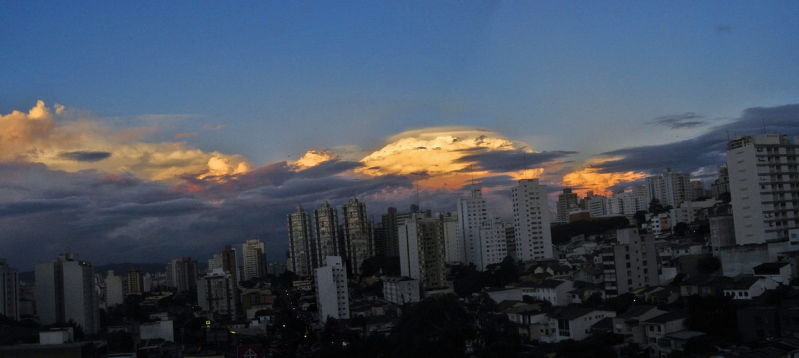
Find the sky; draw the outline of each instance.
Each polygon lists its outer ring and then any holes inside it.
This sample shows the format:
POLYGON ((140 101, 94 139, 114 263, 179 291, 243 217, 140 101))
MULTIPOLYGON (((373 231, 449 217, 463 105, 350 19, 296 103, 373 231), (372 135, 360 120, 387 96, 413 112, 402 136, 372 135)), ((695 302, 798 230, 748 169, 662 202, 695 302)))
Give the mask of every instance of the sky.
POLYGON ((287 246, 286 217, 299 204, 311 211, 325 200, 338 207, 355 195, 376 218, 390 205, 405 210, 412 202, 435 211, 452 211, 472 180, 481 182, 493 213, 508 216, 510 187, 522 178, 538 178, 554 196, 565 187, 605 194, 630 187, 668 167, 688 173, 708 186, 724 161, 725 142, 731 135, 767 132, 795 135, 799 133, 799 3, 774 1, 546 2, 213 2, 0 1, 0 254, 12 265, 26 271, 68 249, 96 265, 114 262, 162 262, 187 255, 204 261, 227 246, 255 238, 266 241, 269 262, 284 260, 287 246))

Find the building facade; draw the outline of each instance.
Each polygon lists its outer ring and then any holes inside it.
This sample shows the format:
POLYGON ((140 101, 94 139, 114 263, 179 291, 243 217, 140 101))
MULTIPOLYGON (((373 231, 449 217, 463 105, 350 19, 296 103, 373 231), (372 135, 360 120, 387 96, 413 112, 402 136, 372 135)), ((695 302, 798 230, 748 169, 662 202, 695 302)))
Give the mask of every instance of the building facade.
POLYGON ((538 179, 525 179, 519 180, 519 184, 511 190, 512 196, 517 260, 528 261, 553 257, 553 248, 551 236, 549 208, 547 201, 547 186, 539 184, 538 179))
POLYGON ((339 235, 339 225, 338 212, 336 208, 332 206, 325 200, 320 208, 314 210, 313 227, 316 245, 316 255, 315 262, 324 263, 327 256, 340 256, 341 247, 343 243, 339 235))
POLYGON ((401 275, 419 280, 426 290, 446 287, 446 282, 445 242, 443 220, 441 216, 434 218, 425 218, 420 214, 413 214, 411 218, 405 220, 399 224, 399 232, 401 275))
POLYGON ((664 207, 668 205, 675 207, 682 202, 692 200, 692 186, 689 175, 679 172, 672 171, 671 168, 666 168, 661 175, 652 176, 645 178, 647 196, 646 201, 647 205, 657 198, 664 207))
POLYGON ((507 255, 506 226, 498 216, 482 223, 480 231, 480 239, 478 242, 478 248, 475 263, 478 270, 485 271, 488 265, 501 263, 507 255))
POLYGON ((267 273, 267 260, 265 252, 265 245, 262 241, 255 239, 249 239, 242 246, 242 250, 243 272, 244 280, 250 280, 254 278, 265 278, 267 273))
POLYGON ((216 268, 206 275, 198 279, 196 283, 197 289, 198 304, 203 310, 212 313, 218 313, 221 315, 230 315, 235 318, 237 307, 237 288, 232 274, 220 268, 216 268))
POLYGON ((483 222, 487 221, 489 217, 487 212, 486 201, 482 196, 481 184, 471 184, 469 196, 459 198, 458 205, 458 227, 463 255, 462 253, 463 262, 467 264, 476 264, 479 247, 480 229, 483 222))
POLYGON ((9 266, 6 259, 0 257, 0 313, 7 317, 17 320, 20 318, 19 307, 19 303, 20 299, 19 294, 20 290, 19 281, 18 270, 9 266))
POLYGON ((330 317, 337 319, 350 319, 349 304, 349 294, 347 284, 347 274, 344 262, 340 256, 329 256, 324 259, 326 259, 326 265, 322 267, 315 269, 316 298, 320 321, 324 322, 330 317))
POLYGON ((79 260, 79 255, 74 253, 65 253, 49 262, 36 264, 35 270, 37 310, 41 324, 45 325, 65 322, 72 320, 83 327, 85 333, 94 335, 99 329, 99 307, 95 291, 93 266, 88 262, 79 260))
POLYGON ((127 289, 127 294, 143 294, 145 291, 145 281, 144 272, 136 267, 133 267, 127 271, 127 283, 126 281, 127 289))
POLYGON ((617 230, 617 243, 609 250, 602 252, 602 266, 604 275, 605 297, 614 297, 642 287, 653 287, 659 284, 657 261, 658 255, 654 235, 648 234, 641 235, 636 228, 626 228, 617 230))
POLYGON ((289 244, 287 259, 287 269, 292 272, 301 277, 307 277, 312 275, 315 262, 314 242, 312 236, 311 216, 298 204, 296 212, 287 215, 289 244))
POLYGON ((573 210, 579 209, 579 205, 580 199, 576 193, 573 193, 571 188, 564 188, 562 193, 558 195, 557 208, 556 206, 557 218, 557 222, 569 222, 569 213, 573 210))
POLYGON ((360 202, 353 196, 347 204, 342 205, 342 211, 343 219, 342 230, 344 235, 345 251, 345 258, 349 272, 356 274, 361 274, 361 265, 365 260, 374 256, 374 243, 372 233, 372 224, 368 219, 365 203, 360 202))
POLYGON ((176 288, 179 292, 190 291, 196 288, 196 282, 198 275, 198 265, 196 260, 194 260, 190 257, 184 257, 184 258, 172 260, 166 267, 166 275, 167 273, 166 284, 169 287, 176 288))

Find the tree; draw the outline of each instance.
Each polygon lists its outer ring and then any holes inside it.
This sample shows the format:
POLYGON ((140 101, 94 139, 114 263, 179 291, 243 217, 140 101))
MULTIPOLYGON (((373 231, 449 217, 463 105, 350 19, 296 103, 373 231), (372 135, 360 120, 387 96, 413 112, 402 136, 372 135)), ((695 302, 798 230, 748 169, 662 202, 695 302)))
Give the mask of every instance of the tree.
POLYGON ((413 306, 404 315, 392 332, 390 338, 395 349, 394 355, 398 357, 466 357, 466 342, 474 339, 476 335, 472 319, 466 309, 462 308, 455 295, 446 295, 444 296, 436 296, 425 299, 413 306))
POLYGON ((663 211, 663 207, 658 198, 653 198, 650 202, 648 208, 648 212, 654 214, 658 214, 662 212, 663 211))
POLYGON ((697 265, 698 270, 703 273, 708 274, 718 271, 721 267, 721 263, 719 259, 709 254, 708 254, 698 260, 697 265))
POLYGON ((382 272, 384 274, 390 276, 397 276, 401 275, 400 262, 400 258, 395 256, 384 256, 381 255, 369 258, 363 261, 361 265, 362 275, 365 276, 371 276, 382 272))
POLYGON ((646 222, 646 217, 647 211, 645 211, 641 210, 643 211, 638 211, 634 214, 634 218, 636 221, 638 226, 640 227, 641 225, 642 224, 646 222))
POLYGON ((597 307, 603 304, 604 300, 600 292, 595 292, 589 296, 586 300, 585 304, 590 307, 597 307))
POLYGON ((689 228, 687 223, 683 222, 678 222, 673 228, 673 233, 678 236, 684 236, 687 232, 689 228))

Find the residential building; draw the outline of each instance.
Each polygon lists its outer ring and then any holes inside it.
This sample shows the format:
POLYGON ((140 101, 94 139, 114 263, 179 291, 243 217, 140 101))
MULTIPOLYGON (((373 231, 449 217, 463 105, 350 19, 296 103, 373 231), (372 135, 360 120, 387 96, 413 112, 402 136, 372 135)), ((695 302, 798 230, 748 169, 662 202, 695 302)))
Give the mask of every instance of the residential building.
POLYGON ((401 305, 407 303, 419 302, 421 299, 420 292, 420 280, 407 277, 385 277, 381 280, 383 281, 383 294, 386 301, 401 305))
POLYGON ((235 318, 237 307, 237 288, 235 285, 235 279, 231 273, 220 268, 216 268, 196 281, 198 304, 203 310, 212 314, 217 313, 221 315, 230 315, 233 320, 235 318))
POLYGON ((743 245, 787 240, 789 230, 799 228, 799 168, 797 157, 799 145, 799 136, 795 136, 792 143, 787 137, 776 134, 764 134, 757 136, 737 136, 729 142, 726 155, 732 206, 734 219, 736 244, 743 245))
POLYGON ((574 286, 574 282, 569 280, 561 280, 549 279, 540 283, 530 282, 521 282, 518 287, 522 287, 522 296, 529 296, 541 301, 545 301, 550 303, 554 306, 565 306, 571 303, 571 295, 569 292, 573 290, 574 286))
POLYGON ((549 319, 548 329, 549 335, 540 337, 542 342, 555 343, 571 339, 577 341, 587 338, 591 333, 590 328, 598 322, 606 318, 612 318, 616 316, 616 312, 611 310, 587 308, 585 307, 558 307, 547 313, 546 314, 549 319))
POLYGON ((726 167, 719 167, 717 173, 717 178, 711 186, 711 194, 713 198, 720 199, 721 194, 728 193, 730 192, 728 168, 726 167))
POLYGON ((347 273, 341 256, 328 256, 326 259, 326 265, 322 267, 315 269, 316 299, 320 322, 324 322, 330 317, 337 319, 350 319, 349 300, 349 296, 347 284, 347 273))
POLYGON ((115 305, 123 304, 125 295, 123 285, 123 281, 121 276, 115 274, 113 270, 109 270, 107 275, 105 279, 106 291, 106 304, 108 308, 115 305))
POLYGON ((399 224, 399 232, 401 275, 419 280, 426 290, 446 287, 445 244, 443 221, 443 217, 439 216, 435 218, 424 218, 421 213, 417 213, 399 224))
POLYGON ((287 259, 287 270, 292 272, 301 277, 307 277, 312 275, 312 269, 316 267, 315 254, 315 245, 312 236, 311 216, 297 204, 297 211, 287 215, 289 244, 287 259))
POLYGON ((131 267, 127 272, 127 281, 126 279, 127 293, 128 295, 133 294, 142 294, 147 291, 145 291, 145 277, 143 271, 136 267, 131 267))
POLYGON ((577 194, 572 192, 572 188, 564 188, 562 193, 558 195, 557 208, 556 206, 557 216, 557 222, 569 222, 569 213, 573 210, 579 209, 579 202, 580 200, 577 194))
POLYGON ((222 255, 220 254, 213 254, 212 258, 208 260, 208 267, 207 271, 210 272, 215 268, 222 268, 223 266, 223 262, 222 255))
POLYGON ((261 241, 257 239, 249 239, 242 246, 243 275, 245 280, 250 280, 254 278, 265 278, 267 274, 267 260, 265 252, 265 244, 261 241))
POLYGON ((629 308, 625 313, 613 318, 613 333, 628 336, 632 336, 633 343, 644 346, 648 343, 646 337, 645 326, 641 325, 641 322, 667 312, 659 310, 656 305, 637 305, 629 308))
POLYGON ((470 185, 470 191, 468 196, 459 198, 458 203, 458 231, 463 251, 463 262, 467 264, 476 264, 477 260, 480 231, 483 222, 488 221, 488 215, 486 205, 486 201, 482 196, 482 187, 480 183, 470 185))
POLYGON ((398 226, 397 209, 393 207, 389 207, 386 214, 381 215, 381 222, 385 237, 387 249, 387 256, 393 256, 395 257, 399 255, 398 226))
POLYGON ((643 321, 641 323, 645 330, 647 343, 650 350, 650 357, 655 358, 662 358, 660 350, 665 348, 658 345, 659 340, 663 338, 668 334, 684 330, 688 316, 688 313, 684 311, 673 311, 661 314, 643 321))
POLYGON ((224 272, 230 273, 232 278, 234 281, 234 287, 238 287, 238 283, 240 279, 240 274, 239 267, 237 264, 237 255, 236 250, 230 245, 225 245, 224 249, 221 254, 222 258, 222 268, 224 272))
POLYGON ((365 203, 360 202, 353 196, 347 204, 342 205, 343 222, 342 227, 344 241, 345 255, 348 271, 355 274, 361 274, 361 265, 365 260, 374 256, 374 243, 372 233, 372 223, 368 218, 365 203))
POLYGON ((314 210, 313 227, 316 245, 316 258, 313 260, 321 265, 327 256, 337 256, 344 255, 340 247, 343 243, 340 237, 338 213, 337 209, 326 201, 324 201, 320 208, 314 210))
POLYGON ((443 226, 445 242, 445 248, 446 252, 445 259, 447 263, 464 263, 463 252, 463 243, 459 234, 459 228, 458 215, 457 211, 450 213, 445 214, 447 215, 437 214, 443 216, 443 226))
POLYGON ((617 230, 617 243, 610 249, 603 251, 600 257, 604 274, 605 292, 607 297, 613 297, 647 286, 653 287, 659 284, 657 261, 658 252, 656 248, 654 235, 650 234, 640 235, 637 228, 626 228, 617 230))
POLYGON ((41 325, 47 325, 72 320, 83 327, 85 334, 95 334, 99 328, 99 307, 95 290, 93 266, 88 262, 79 260, 79 255, 75 253, 65 253, 49 262, 36 264, 35 270, 36 290, 36 305, 41 325))
POLYGON ((547 201, 547 185, 540 185, 538 179, 524 179, 518 181, 518 186, 511 189, 512 196, 516 246, 516 259, 524 261, 536 260, 553 257, 553 248, 551 236, 549 207, 547 201))
POLYGON ((501 263, 507 255, 506 226, 498 216, 483 222, 480 228, 480 235, 475 257, 475 265, 478 270, 485 271, 488 265, 501 263))
POLYGON ((1 314, 12 319, 19 320, 20 318, 19 305, 20 299, 19 295, 20 289, 18 273, 18 269, 9 267, 6 258, 0 258, 0 314, 1 314))
POLYGON ((735 300, 751 300, 752 298, 760 296, 768 290, 776 289, 779 285, 779 283, 769 278, 754 276, 743 276, 738 278, 733 282, 726 285, 723 289, 724 296, 728 296, 735 300))
POLYGON ((652 176, 645 178, 647 197, 647 206, 654 199, 658 199, 663 206, 670 206, 675 207, 680 203, 692 200, 692 187, 689 175, 679 172, 672 171, 671 168, 666 168, 661 175, 652 176))
POLYGON ((608 210, 609 201, 607 197, 595 195, 590 198, 586 198, 586 208, 592 218, 602 217, 611 213, 608 210))
POLYGON ((516 247, 515 226, 513 225, 505 223, 505 243, 506 247, 507 255, 515 260, 517 256, 516 255, 516 247))
POLYGON ((180 259, 174 259, 167 265, 166 270, 167 277, 166 284, 169 287, 175 288, 180 292, 192 290, 196 288, 196 282, 198 275, 198 265, 196 260, 194 260, 190 257, 185 257, 180 259))

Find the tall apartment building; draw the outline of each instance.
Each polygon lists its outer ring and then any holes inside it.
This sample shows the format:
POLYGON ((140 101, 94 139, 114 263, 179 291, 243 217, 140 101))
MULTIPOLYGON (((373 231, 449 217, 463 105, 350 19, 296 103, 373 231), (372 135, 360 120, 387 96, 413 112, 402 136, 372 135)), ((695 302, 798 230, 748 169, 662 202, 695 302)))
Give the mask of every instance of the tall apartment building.
POLYGON ((315 246, 312 236, 311 216, 298 204, 296 212, 287 215, 289 243, 289 248, 287 258, 287 269, 292 272, 301 277, 307 277, 313 274, 312 269, 316 266, 314 258, 315 246))
POLYGON ((609 203, 608 199, 604 196, 595 195, 585 199, 586 210, 589 210, 589 215, 593 218, 605 216, 609 214, 608 207, 609 203))
POLYGON ((265 252, 265 244, 261 241, 257 239, 251 239, 242 244, 243 276, 245 281, 255 278, 265 278, 267 274, 267 260, 265 252))
POLYGON ((713 198, 720 199, 721 194, 728 193, 730 192, 730 183, 729 178, 728 169, 725 165, 725 167, 719 167, 717 170, 717 178, 711 186, 711 194, 713 198))
POLYGON ((442 215, 435 218, 425 218, 422 214, 418 213, 399 223, 399 232, 401 275, 419 280, 425 289, 432 289, 445 287, 446 274, 444 221, 442 215))
POLYGON ((238 298, 237 295, 237 288, 232 274, 220 268, 216 268, 203 277, 200 277, 196 282, 197 289, 198 305, 205 311, 212 313, 218 313, 222 315, 230 315, 235 319, 238 298))
POLYGON ((728 143, 727 156, 727 164, 735 230, 735 238, 738 245, 761 243, 788 240, 788 230, 799 228, 799 165, 796 158, 799 153, 799 136, 794 136, 792 144, 787 136, 781 136, 777 134, 765 134, 757 136, 737 136, 728 143))
POLYGON ((116 305, 123 304, 125 295, 122 277, 115 274, 114 270, 109 270, 106 277, 104 281, 106 288, 106 306, 109 307, 116 305))
POLYGON ((19 320, 20 316, 19 309, 19 295, 20 289, 19 284, 18 269, 9 267, 6 259, 0 257, 0 314, 1 314, 12 319, 19 320))
POLYGON ((330 317, 337 319, 350 319, 349 304, 349 294, 347 286, 347 273, 341 256, 327 256, 325 259, 327 265, 315 269, 316 298, 320 321, 324 322, 330 317))
POLYGON ((571 188, 564 188, 562 193, 558 195, 557 208, 556 206, 557 216, 557 222, 569 222, 569 214, 571 211, 579 208, 580 199, 576 193, 573 193, 571 188))
POLYGON ((220 254, 213 254, 212 258, 208 260, 208 267, 207 272, 211 272, 214 268, 222 268, 223 266, 223 262, 222 255, 220 254))
POLYGON ((480 231, 480 239, 478 242, 478 247, 475 266, 478 270, 485 271, 488 265, 501 263, 508 254, 507 250, 506 233, 506 226, 499 217, 495 217, 490 220, 483 222, 480 231))
POLYGON ((381 215, 381 222, 385 237, 387 249, 387 256, 393 256, 395 257, 399 255, 398 226, 397 215, 397 209, 393 207, 389 207, 386 214, 381 215))
POLYGON ((516 259, 516 246, 515 229, 514 225, 509 224, 505 222, 505 245, 506 243, 507 256, 516 259))
POLYGON ((657 264, 657 252, 654 235, 650 234, 640 235, 637 228, 626 228, 617 230, 617 243, 612 248, 601 253, 604 276, 605 293, 607 297, 614 297, 642 287, 653 287, 659 285, 659 280, 657 264))
POLYGON ((136 267, 131 267, 127 272, 127 294, 143 294, 145 291, 145 277, 143 271, 136 267))
POLYGON ((666 168, 661 175, 646 177, 645 179, 647 194, 647 206, 653 199, 657 198, 663 206, 670 205, 674 207, 683 202, 692 200, 692 187, 689 175, 679 172, 672 171, 671 168, 666 168))
POLYGON ((345 246, 345 258, 349 272, 356 274, 361 274, 361 265, 365 260, 374 256, 374 243, 372 233, 372 224, 368 219, 365 203, 360 202, 353 196, 347 204, 342 205, 343 222, 342 227, 345 246))
POLYGON ((239 267, 237 264, 237 255, 236 250, 230 245, 225 245, 224 249, 221 254, 222 260, 222 267, 223 271, 230 273, 234 281, 234 284, 237 288, 240 277, 239 267))
POLYGON ((314 210, 313 227, 316 245, 316 257, 314 261, 318 263, 318 266, 325 262, 327 256, 340 256, 341 246, 343 242, 340 238, 338 212, 336 208, 332 206, 325 200, 320 208, 314 210))
POLYGON ((489 219, 486 207, 486 201, 482 196, 482 187, 479 183, 470 185, 470 191, 468 196, 459 198, 458 205, 458 230, 463 251, 463 262, 467 264, 477 264, 478 247, 480 235, 481 224, 489 219))
POLYGON ((36 302, 40 323, 44 325, 65 322, 72 320, 83 327, 85 333, 90 334, 98 333, 99 327, 99 309, 94 281, 94 271, 92 266, 89 262, 79 260, 79 255, 74 253, 65 253, 49 262, 36 264, 35 268, 36 292, 36 302))
POLYGON ((441 216, 443 220, 443 224, 445 243, 445 251, 446 249, 445 259, 447 263, 464 263, 463 254, 463 250, 461 238, 458 231, 459 224, 457 211, 445 214, 437 214, 437 216, 441 216))
POLYGON ((166 267, 167 281, 166 286, 175 288, 180 292, 192 290, 196 288, 196 282, 198 275, 198 263, 190 257, 184 257, 184 258, 172 260, 166 267))
POLYGON ((646 211, 648 208, 648 203, 646 195, 641 195, 640 191, 630 191, 632 192, 616 191, 608 201, 608 206, 609 208, 608 213, 614 215, 622 215, 631 216, 640 211, 646 211))
POLYGON ((535 260, 553 257, 553 248, 551 236, 549 207, 547 201, 547 185, 540 185, 538 179, 524 179, 519 181, 519 185, 511 189, 516 245, 516 259, 524 261, 535 260))

